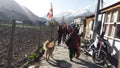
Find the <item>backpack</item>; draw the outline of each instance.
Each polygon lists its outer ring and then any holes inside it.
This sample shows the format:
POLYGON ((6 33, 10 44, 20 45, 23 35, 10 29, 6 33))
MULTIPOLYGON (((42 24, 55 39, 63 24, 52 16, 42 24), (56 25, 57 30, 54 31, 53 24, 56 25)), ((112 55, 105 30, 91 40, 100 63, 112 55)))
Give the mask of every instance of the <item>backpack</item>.
POLYGON ((72 47, 72 46, 74 42, 74 35, 72 33, 68 39, 67 39, 65 43, 66 43, 67 47, 72 47))

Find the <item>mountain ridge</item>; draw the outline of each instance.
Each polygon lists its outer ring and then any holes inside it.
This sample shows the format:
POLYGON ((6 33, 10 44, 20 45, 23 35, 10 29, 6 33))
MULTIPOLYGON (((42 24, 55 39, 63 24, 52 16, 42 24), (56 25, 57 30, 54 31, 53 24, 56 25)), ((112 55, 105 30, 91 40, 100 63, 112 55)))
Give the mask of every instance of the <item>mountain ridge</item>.
POLYGON ((31 12, 30 10, 23 6, 19 5, 16 1, 12 0, 0 0, 0 4, 1 2, 0 7, 0 20, 9 20, 14 19, 22 21, 26 21, 25 20, 33 22, 43 21, 47 21, 45 18, 41 17, 39 17, 31 12))
MULTIPOLYGON (((81 16, 89 16, 95 14, 97 5, 97 1, 96 1, 90 5, 86 6, 84 9, 74 10, 69 11, 67 10, 63 11, 60 13, 56 15, 54 15, 54 19, 60 23, 62 23, 63 20, 62 20, 64 16, 64 20, 66 21, 63 21, 69 23, 74 20, 74 18, 81 16), (75 12, 70 12, 73 11, 75 12)), ((104 8, 117 2, 119 2, 119 0, 113 0, 115 1, 111 0, 107 1, 107 0, 103 2, 103 8, 104 8)), ((100 7, 100 9, 101 9, 101 8, 100 7)))

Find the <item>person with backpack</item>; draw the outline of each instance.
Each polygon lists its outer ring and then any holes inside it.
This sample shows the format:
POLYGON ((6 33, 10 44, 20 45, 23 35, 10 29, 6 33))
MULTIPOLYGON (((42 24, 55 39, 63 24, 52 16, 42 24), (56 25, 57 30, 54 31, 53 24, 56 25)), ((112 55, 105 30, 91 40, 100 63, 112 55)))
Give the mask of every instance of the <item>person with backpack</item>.
POLYGON ((67 41, 66 40, 66 36, 68 33, 67 25, 64 25, 63 32, 63 42, 67 41))
POLYGON ((63 27, 60 25, 58 29, 58 47, 60 45, 63 34, 63 27))
POLYGON ((68 38, 70 35, 73 31, 72 27, 70 26, 72 25, 68 25, 67 31, 68 29, 67 33, 68 31, 68 38))
MULTIPOLYGON (((70 61, 74 61, 72 60, 74 56, 75 58, 75 54, 80 46, 80 36, 78 35, 79 31, 78 28, 75 28, 73 32, 70 36, 70 37, 66 42, 67 47, 68 46, 69 51, 69 55, 70 61)), ((77 56, 76 58, 78 58, 77 56)))

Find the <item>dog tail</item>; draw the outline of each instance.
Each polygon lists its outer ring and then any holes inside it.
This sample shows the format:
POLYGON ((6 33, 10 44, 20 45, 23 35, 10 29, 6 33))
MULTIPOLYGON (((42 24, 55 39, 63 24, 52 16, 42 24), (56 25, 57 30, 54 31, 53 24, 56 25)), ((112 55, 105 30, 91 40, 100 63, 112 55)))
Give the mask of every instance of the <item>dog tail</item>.
POLYGON ((46 51, 46 47, 49 42, 49 40, 46 40, 43 44, 43 49, 45 49, 46 51))

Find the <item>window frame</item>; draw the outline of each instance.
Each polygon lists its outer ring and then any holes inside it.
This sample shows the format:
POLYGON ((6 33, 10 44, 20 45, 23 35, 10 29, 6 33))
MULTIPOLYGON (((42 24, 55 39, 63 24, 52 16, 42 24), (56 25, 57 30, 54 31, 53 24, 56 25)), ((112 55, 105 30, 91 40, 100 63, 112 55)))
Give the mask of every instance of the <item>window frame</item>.
POLYGON ((120 7, 118 11, 118 9, 110 11, 105 13, 105 17, 104 21, 103 25, 104 23, 103 28, 104 32, 105 30, 105 36, 106 38, 115 40, 120 41, 120 38, 117 38, 116 36, 117 28, 117 24, 120 24, 120 22, 118 22, 118 20, 119 16, 118 18, 119 15, 118 15, 120 12, 120 7), (117 15, 114 15, 118 17, 116 17, 117 19, 113 20, 113 22, 111 22, 111 20, 113 16, 111 16, 115 13, 117 15), (110 20, 108 20, 108 14, 110 14, 110 20), (113 30, 112 32, 110 31, 110 27, 112 31, 113 30), (112 26, 112 27, 111 28, 111 26, 112 26), (113 28, 114 28, 115 29, 113 29, 113 28))

